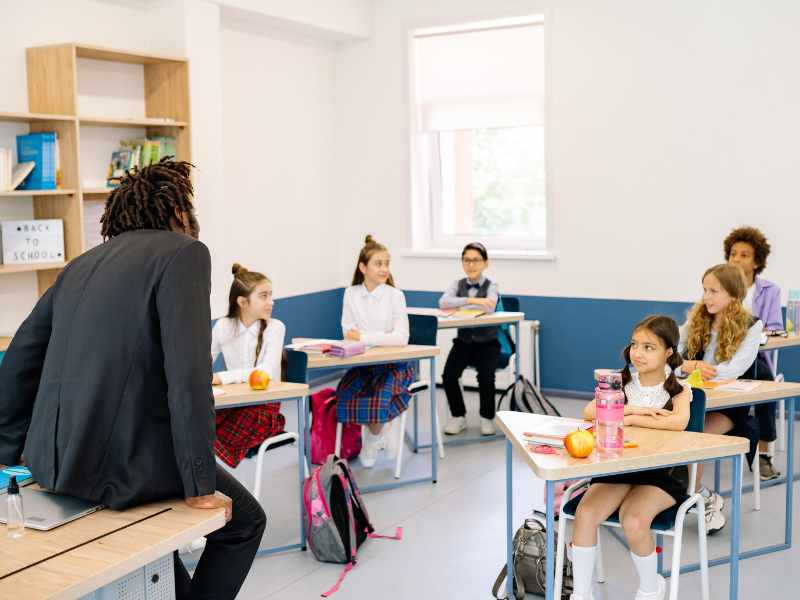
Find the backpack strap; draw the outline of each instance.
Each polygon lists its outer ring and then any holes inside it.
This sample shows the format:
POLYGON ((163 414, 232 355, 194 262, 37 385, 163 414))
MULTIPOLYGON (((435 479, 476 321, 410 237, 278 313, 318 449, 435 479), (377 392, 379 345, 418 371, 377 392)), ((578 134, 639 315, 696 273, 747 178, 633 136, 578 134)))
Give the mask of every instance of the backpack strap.
POLYGON ((351 561, 345 565, 337 581, 330 589, 320 595, 324 598, 329 597, 338 591, 343 581, 346 576, 352 569, 354 565, 351 561))

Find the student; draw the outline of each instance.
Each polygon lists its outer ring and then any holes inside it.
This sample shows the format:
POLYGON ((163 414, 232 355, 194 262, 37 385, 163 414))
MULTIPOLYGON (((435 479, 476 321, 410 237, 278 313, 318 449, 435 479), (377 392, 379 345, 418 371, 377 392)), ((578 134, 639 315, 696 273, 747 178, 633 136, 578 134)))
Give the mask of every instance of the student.
MULTIPOLYGON (((745 281, 741 268, 731 264, 719 264, 707 270, 702 277, 703 297, 690 311, 687 322, 681 327, 679 348, 684 357, 681 374, 688 375, 696 369, 700 370, 704 380, 737 379, 751 369, 756 359, 763 331, 763 323, 751 315, 742 304, 746 294, 745 281)), ((705 433, 723 434, 734 432, 749 432, 749 406, 744 406, 708 412, 705 419, 705 433)), ((697 485, 706 502, 707 532, 712 534, 724 527, 726 520, 722 512, 724 501, 718 493, 712 493, 700 483, 703 469, 700 463, 697 470, 697 485)), ((745 433, 744 437, 751 437, 750 433, 745 433)))
MULTIPOLYGON (((447 359, 443 373, 443 384, 448 400, 451 416, 444 430, 447 435, 456 435, 466 428, 466 411, 460 384, 460 379, 466 367, 472 365, 476 366, 480 400, 481 435, 492 435, 496 432, 493 422, 495 414, 495 373, 500 352, 497 327, 482 327, 478 328, 459 329, 447 359)), ((461 257, 463 270, 467 277, 454 281, 438 301, 441 309, 472 307, 491 313, 495 311, 499 296, 497 285, 482 274, 489 265, 488 252, 482 243, 472 242, 464 247, 461 257)))
MULTIPOLYGON (((650 527, 655 516, 685 499, 689 471, 686 466, 680 466, 594 478, 576 509, 572 543, 573 577, 574 591, 570 600, 589 600, 593 598, 591 587, 596 555, 597 531, 600 524, 617 511, 640 580, 635 600, 661 600, 665 597, 666 585, 664 578, 657 573, 657 553, 650 527)), ((679 431, 684 430, 689 422, 692 393, 688 386, 678 381, 675 371, 683 361, 678 351, 679 331, 676 322, 667 316, 650 316, 635 326, 630 343, 623 352, 626 365, 622 372, 625 400, 624 425, 679 431), (631 364, 637 369, 631 374, 631 364)), ((584 409, 583 418, 595 419, 595 404, 593 399, 584 409)))
MULTIPOLYGON (((740 227, 732 231, 724 240, 725 259, 730 263, 739 266, 744 273, 747 290, 743 304, 755 317, 761 320, 767 330, 782 330, 784 326, 781 312, 780 289, 777 285, 759 276, 766 267, 771 247, 763 233, 758 228, 748 227, 740 227)), ((777 479, 781 473, 773 466, 769 451, 769 443, 776 439, 776 403, 756 405, 754 411, 759 423, 760 436, 759 445, 759 462, 760 476, 762 480, 777 479)), ((759 379, 773 379, 776 373, 769 353, 760 352, 758 362, 757 373, 752 374, 759 379)))
MULTIPOLYGON (((213 329, 211 346, 212 362, 222 353, 227 370, 214 373, 212 383, 216 385, 247 382, 252 371, 258 369, 266 372, 272 381, 281 381, 281 360, 286 326, 281 321, 271 318, 273 306, 271 281, 261 273, 249 271, 236 262, 232 267, 233 281, 230 290, 227 316, 218 320, 213 329)), ((285 419, 280 412, 279 402, 254 406, 216 411, 216 426, 217 436, 214 448, 216 455, 231 467, 236 467, 252 448, 256 448, 266 439, 284 431, 285 419)))
MULTIPOLYGON (((403 346, 408 343, 409 327, 404 293, 396 288, 390 270, 390 258, 387 248, 368 235, 358 258, 351 286, 345 290, 341 325, 346 340, 361 341, 370 346, 403 346)), ((337 386, 337 418, 340 423, 359 423, 365 425, 363 448, 360 455, 362 464, 367 468, 375 464, 378 452, 385 448, 386 424, 407 409, 410 399, 408 388, 415 380, 414 363, 403 362, 352 368, 344 376, 337 386)))

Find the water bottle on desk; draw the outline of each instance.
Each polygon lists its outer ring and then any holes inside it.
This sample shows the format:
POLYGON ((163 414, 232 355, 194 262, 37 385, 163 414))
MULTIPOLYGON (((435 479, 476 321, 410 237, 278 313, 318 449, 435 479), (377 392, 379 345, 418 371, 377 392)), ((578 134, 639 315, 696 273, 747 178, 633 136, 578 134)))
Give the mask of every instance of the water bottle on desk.
POLYGON ((796 335, 798 334, 798 321, 800 310, 800 290, 794 290, 790 289, 789 292, 786 311, 786 330, 789 334, 796 335))
POLYGON ((595 392, 595 431, 597 446, 597 455, 603 458, 620 458, 623 452, 624 436, 624 407, 625 399, 622 387, 622 379, 620 371, 605 369, 596 369, 595 374, 596 385, 595 392))

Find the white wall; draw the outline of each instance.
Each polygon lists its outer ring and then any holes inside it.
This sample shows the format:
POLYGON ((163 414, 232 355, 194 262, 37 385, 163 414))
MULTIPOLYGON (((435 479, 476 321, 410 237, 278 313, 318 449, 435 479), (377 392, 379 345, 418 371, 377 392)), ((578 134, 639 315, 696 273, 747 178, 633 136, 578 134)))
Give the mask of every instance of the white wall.
POLYGON ((340 286, 334 267, 337 253, 329 248, 336 229, 331 224, 334 196, 331 183, 331 158, 335 151, 333 143, 335 46, 290 32, 274 30, 223 17, 221 35, 223 154, 224 185, 214 209, 210 227, 225 235, 225 243, 213 246, 215 296, 212 303, 217 314, 225 309, 226 295, 231 279, 230 267, 234 260, 268 275, 273 281, 275 294, 280 297, 340 286))
MULTIPOLYGON (((786 287, 800 287, 800 276, 792 269, 798 246, 795 230, 800 218, 800 154, 796 148, 800 133, 800 84, 795 61, 800 52, 800 4, 790 0, 774 0, 768 4, 740 0, 645 2, 637 0, 376 0, 373 7, 373 37, 342 49, 337 67, 337 192, 345 214, 343 234, 352 256, 367 230, 391 246, 398 285, 411 289, 440 289, 460 272, 457 260, 402 257, 401 249, 410 248, 410 218, 407 33, 412 28, 528 14, 546 14, 547 24, 549 195, 553 212, 555 262, 495 261, 492 272, 506 292, 533 295, 672 300, 693 300, 699 292, 699 276, 706 267, 721 260, 722 240, 729 229, 740 224, 760 225, 772 241, 774 255, 764 275, 786 287)), ((342 264, 340 278, 347 279, 351 257, 342 264)))

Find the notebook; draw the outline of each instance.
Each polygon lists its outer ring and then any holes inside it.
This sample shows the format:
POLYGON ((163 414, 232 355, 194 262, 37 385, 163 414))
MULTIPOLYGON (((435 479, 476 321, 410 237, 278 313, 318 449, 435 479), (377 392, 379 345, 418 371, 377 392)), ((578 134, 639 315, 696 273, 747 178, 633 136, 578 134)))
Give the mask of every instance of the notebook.
POLYGON ((523 433, 524 440, 529 443, 547 445, 558 447, 564 447, 564 440, 567 435, 577 429, 589 430, 594 425, 590 422, 582 420, 558 417, 551 417, 548 420, 537 425, 535 429, 523 433))

